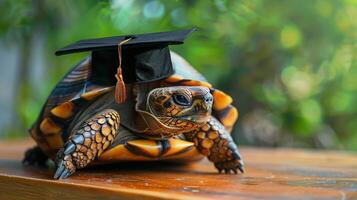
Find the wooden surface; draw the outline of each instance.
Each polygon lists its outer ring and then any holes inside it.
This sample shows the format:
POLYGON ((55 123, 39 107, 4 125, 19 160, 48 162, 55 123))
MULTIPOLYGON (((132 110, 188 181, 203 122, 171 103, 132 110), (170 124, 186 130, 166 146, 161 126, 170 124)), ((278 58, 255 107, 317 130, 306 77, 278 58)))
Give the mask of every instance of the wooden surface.
POLYGON ((23 152, 34 143, 27 141, 19 142, 0 142, 0 199, 59 199, 63 200, 74 199, 195 199, 324 199, 357 199, 357 154, 345 152, 299 150, 295 149, 278 149, 240 148, 246 163, 246 173, 242 175, 233 175, 217 174, 212 165, 206 160, 194 164, 177 166, 172 164, 162 163, 119 164, 97 167, 80 171, 66 180, 56 181, 51 179, 53 169, 22 166, 20 161, 23 156, 23 152))

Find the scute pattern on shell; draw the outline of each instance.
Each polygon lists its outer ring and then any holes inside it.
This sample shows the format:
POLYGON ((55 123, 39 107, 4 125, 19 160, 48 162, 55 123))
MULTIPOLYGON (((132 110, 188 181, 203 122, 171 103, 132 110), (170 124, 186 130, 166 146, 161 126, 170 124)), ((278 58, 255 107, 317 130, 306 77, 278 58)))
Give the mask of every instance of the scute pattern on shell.
MULTIPOLYGON (((99 161, 112 162, 132 161, 134 160, 139 161, 153 160, 151 159, 160 160, 175 160, 175 162, 185 162, 198 160, 203 158, 203 155, 199 153, 192 142, 184 140, 180 138, 171 138, 167 140, 150 140, 139 138, 128 139, 124 144, 113 145, 103 153, 98 159, 99 161)), ((124 133, 128 130, 120 129, 120 134, 124 133)))
POLYGON ((71 133, 66 131, 71 121, 76 114, 91 101, 96 97, 97 97, 112 90, 112 87, 103 87, 89 83, 88 80, 91 67, 91 59, 88 57, 72 68, 56 86, 49 96, 37 120, 30 129, 30 134, 40 147, 50 158, 54 158, 57 152, 67 140, 71 133))

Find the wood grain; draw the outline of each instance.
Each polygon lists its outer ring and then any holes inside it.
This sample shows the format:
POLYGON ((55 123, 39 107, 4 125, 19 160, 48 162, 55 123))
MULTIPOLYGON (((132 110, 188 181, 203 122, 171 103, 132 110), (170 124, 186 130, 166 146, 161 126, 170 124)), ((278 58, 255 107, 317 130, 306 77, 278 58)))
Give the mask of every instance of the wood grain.
POLYGON ((24 167, 21 163, 24 150, 33 145, 33 141, 0 142, 0 199, 59 199, 63 200, 72 199, 180 199, 357 199, 357 154, 349 152, 323 151, 317 151, 297 149, 279 149, 241 148, 241 152, 245 159, 247 172, 243 175, 234 175, 218 174, 211 164, 206 160, 196 163, 184 165, 157 162, 143 163, 115 164, 103 166, 96 166, 89 169, 81 170, 68 179, 59 181, 52 180, 53 169, 34 167, 24 167))

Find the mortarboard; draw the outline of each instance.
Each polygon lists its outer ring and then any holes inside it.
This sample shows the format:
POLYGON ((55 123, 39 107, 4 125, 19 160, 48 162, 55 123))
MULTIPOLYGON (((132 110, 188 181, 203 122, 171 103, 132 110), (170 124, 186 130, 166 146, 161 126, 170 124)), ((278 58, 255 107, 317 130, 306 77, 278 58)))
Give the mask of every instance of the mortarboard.
POLYGON ((56 56, 67 54, 92 51, 92 65, 89 80, 93 83, 101 85, 116 85, 116 100, 119 104, 125 101, 125 87, 124 83, 143 83, 163 79, 173 74, 174 72, 171 61, 170 52, 168 45, 173 45, 182 44, 188 35, 197 29, 189 29, 187 30, 142 34, 110 37, 84 40, 81 40, 67 46, 55 52, 56 56))

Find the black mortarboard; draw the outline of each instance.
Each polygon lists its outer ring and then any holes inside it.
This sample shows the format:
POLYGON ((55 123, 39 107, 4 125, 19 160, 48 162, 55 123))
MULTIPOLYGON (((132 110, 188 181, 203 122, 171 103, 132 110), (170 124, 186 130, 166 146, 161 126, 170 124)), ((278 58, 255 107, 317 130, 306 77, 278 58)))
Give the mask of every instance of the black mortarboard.
MULTIPOLYGON (((92 67, 89 79, 92 83, 103 85, 115 85, 117 82, 117 89, 121 90, 120 94, 124 96, 125 101, 125 87, 123 92, 124 83, 141 83, 153 81, 166 78, 174 73, 171 61, 170 53, 168 45, 182 44, 185 38, 195 30, 194 29, 175 31, 143 34, 100 38, 96 39, 82 40, 74 43, 56 51, 55 55, 61 55, 80 52, 91 51, 92 53, 92 67)), ((119 100, 121 103, 123 100, 119 100)))

